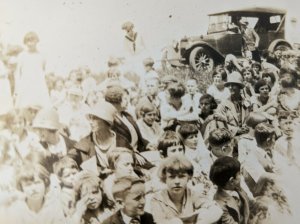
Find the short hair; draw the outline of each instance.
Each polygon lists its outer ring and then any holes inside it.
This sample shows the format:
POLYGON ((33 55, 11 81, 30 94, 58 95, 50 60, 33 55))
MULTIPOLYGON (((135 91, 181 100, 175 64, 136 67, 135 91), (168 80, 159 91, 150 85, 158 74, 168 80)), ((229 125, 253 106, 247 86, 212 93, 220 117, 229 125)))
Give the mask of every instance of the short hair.
POLYGON ((241 72, 241 74, 244 78, 244 72, 249 71, 250 71, 250 72, 253 78, 254 76, 254 72, 252 68, 250 67, 246 67, 248 68, 243 68, 241 72))
POLYGON ((63 173, 66 168, 72 169, 76 169, 79 170, 78 166, 75 160, 67 156, 62 157, 64 158, 59 159, 59 161, 55 162, 53 166, 54 173, 59 177, 62 177, 63 173))
POLYGON ((126 177, 123 177, 116 179, 112 188, 112 193, 113 197, 115 200, 119 198, 120 199, 125 199, 126 195, 127 197, 128 192, 132 187, 133 185, 138 184, 140 183, 145 184, 145 182, 143 179, 136 177, 128 176, 124 176, 126 177))
POLYGON ((157 147, 160 152, 161 152, 163 157, 167 157, 167 149, 172 146, 176 146, 179 145, 183 146, 183 150, 185 151, 185 148, 181 138, 180 137, 176 132, 172 131, 166 131, 160 138, 158 141, 158 145, 157 147))
POLYGON ((271 78, 271 82, 274 84, 276 80, 275 76, 273 72, 266 72, 266 71, 262 73, 262 78, 269 77, 271 78))
POLYGON ((266 143, 269 138, 275 135, 275 131, 274 127, 270 124, 266 123, 259 123, 255 128, 255 130, 254 135, 258 146, 262 146, 266 143))
POLYGON ((87 186, 92 187, 96 187, 101 189, 102 191, 102 182, 100 178, 95 174, 92 172, 84 170, 80 171, 76 179, 76 182, 74 186, 75 191, 78 197, 80 194, 83 188, 87 188, 87 186))
POLYGON ((22 186, 22 182, 30 181, 34 181, 36 177, 39 177, 44 183, 46 188, 48 188, 50 184, 50 175, 46 168, 39 164, 31 164, 28 162, 27 162, 17 171, 16 184, 18 190, 23 191, 22 186))
POLYGON ((178 132, 183 139, 187 139, 190 135, 193 135, 198 134, 199 131, 196 125, 194 124, 188 123, 184 123, 184 124, 180 126, 178 132))
POLYGON ((108 163, 108 167, 112 170, 115 170, 115 166, 119 159, 121 155, 126 154, 126 153, 131 155, 134 159, 133 151, 127 148, 123 147, 116 147, 116 148, 107 154, 108 163))
POLYGON ((152 103, 143 101, 144 102, 140 102, 137 107, 139 108, 140 115, 144 116, 146 114, 150 112, 151 112, 155 111, 156 113, 156 108, 152 103))
POLYGON ((262 113, 256 112, 251 112, 248 117, 247 117, 245 122, 247 126, 252 127, 250 128, 255 129, 256 126, 261 123, 269 121, 268 120, 262 113))
POLYGON ((290 111, 280 110, 278 113, 278 121, 280 122, 281 120, 285 120, 290 118, 293 119, 297 117, 298 116, 290 111))
POLYGON ((39 38, 37 34, 36 33, 31 31, 31 32, 26 33, 23 40, 23 42, 25 45, 28 41, 33 40, 36 42, 39 42, 39 38))
POLYGON ((115 85, 113 86, 112 86, 108 88, 107 89, 105 95, 105 100, 110 103, 115 104, 120 104, 122 102, 123 96, 125 92, 123 88, 120 86, 115 85))
POLYGON ((257 81, 254 86, 255 93, 260 93, 259 90, 261 87, 267 85, 269 89, 269 91, 271 91, 271 87, 269 85, 264 79, 261 79, 257 81))
POLYGON ((171 97, 174 98, 182 98, 180 97, 184 96, 186 89, 185 91, 185 86, 181 83, 170 83, 170 85, 168 87, 168 91, 171 97))
POLYGON ((213 78, 218 74, 222 75, 221 76, 222 81, 226 81, 225 82, 227 81, 227 74, 225 70, 224 69, 218 70, 216 68, 212 74, 212 78, 213 78))
POLYGON ((260 63, 255 61, 256 62, 252 63, 251 68, 252 66, 252 69, 256 66, 260 67, 259 68, 259 70, 260 72, 262 68, 260 63))
POLYGON ((231 157, 225 156, 224 157, 218 158, 212 165, 210 170, 209 177, 212 182, 219 187, 224 187, 230 179, 232 177, 236 177, 237 173, 240 172, 240 166, 241 168, 240 162, 236 159, 231 157))
POLYGON ((207 99, 208 99, 211 105, 212 110, 216 109, 218 106, 218 105, 214 97, 209 94, 204 94, 200 97, 199 104, 202 100, 207 99))
POLYGON ((110 68, 107 73, 107 77, 110 78, 111 78, 113 74, 116 74, 119 78, 121 75, 121 73, 118 69, 114 68, 110 68))
POLYGON ((232 140, 232 135, 230 131, 228 129, 224 128, 219 128, 211 131, 208 138, 208 141, 211 146, 219 146, 232 140))
POLYGON ((174 174, 183 173, 187 173, 191 179, 192 175, 193 177, 194 168, 191 162, 183 155, 173 155, 163 160, 159 166, 158 175, 160 179, 163 183, 166 183, 166 175, 167 173, 174 174))

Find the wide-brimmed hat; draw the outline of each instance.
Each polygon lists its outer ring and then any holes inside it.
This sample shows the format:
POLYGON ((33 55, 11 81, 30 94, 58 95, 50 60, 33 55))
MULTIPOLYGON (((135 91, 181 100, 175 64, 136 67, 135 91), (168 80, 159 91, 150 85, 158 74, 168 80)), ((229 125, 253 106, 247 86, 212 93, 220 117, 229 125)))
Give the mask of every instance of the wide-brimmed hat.
POLYGON ((233 83, 234 84, 236 84, 240 86, 240 88, 244 88, 243 79, 242 75, 238 72, 235 71, 230 74, 229 75, 226 83, 224 84, 225 86, 226 87, 233 83))
POLYGON ((116 109, 112 104, 107 102, 103 100, 101 100, 101 101, 91 108, 88 114, 88 115, 92 115, 96 117, 106 121, 111 124, 113 124, 114 118, 116 114, 117 110, 116 109))
POLYGON ((48 109, 49 108, 44 108, 39 111, 33 121, 33 125, 32 123, 33 128, 40 128, 53 130, 57 130, 61 128, 61 125, 59 121, 59 116, 57 112, 53 109, 52 108, 48 109))

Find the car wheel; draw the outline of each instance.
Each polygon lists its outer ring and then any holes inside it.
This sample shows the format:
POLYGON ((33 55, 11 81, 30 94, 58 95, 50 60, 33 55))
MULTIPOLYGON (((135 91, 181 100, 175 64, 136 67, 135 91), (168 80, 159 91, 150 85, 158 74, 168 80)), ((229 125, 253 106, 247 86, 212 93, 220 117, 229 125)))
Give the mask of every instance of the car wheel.
POLYGON ((210 54, 208 50, 202 47, 197 47, 193 49, 190 54, 189 59, 190 64, 195 71, 201 72, 205 71, 209 72, 213 70, 214 66, 214 61, 210 54))

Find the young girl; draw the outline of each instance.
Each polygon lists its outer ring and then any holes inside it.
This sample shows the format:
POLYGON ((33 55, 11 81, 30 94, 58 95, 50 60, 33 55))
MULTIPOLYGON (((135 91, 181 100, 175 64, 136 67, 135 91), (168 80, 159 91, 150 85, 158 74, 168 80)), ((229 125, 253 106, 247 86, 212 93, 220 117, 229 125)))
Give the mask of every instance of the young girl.
POLYGON ((24 39, 24 43, 27 47, 27 51, 22 52, 19 56, 18 61, 18 66, 16 72, 16 89, 15 93, 16 95, 16 99, 15 106, 19 108, 23 108, 34 105, 35 106, 45 107, 50 105, 50 101, 48 89, 45 78, 45 62, 43 56, 38 52, 37 47, 37 43, 39 42, 39 38, 37 34, 33 32, 30 32, 25 35, 24 39))
POLYGON ((50 183, 49 174, 47 170, 43 167, 37 164, 33 166, 30 164, 25 164, 17 173, 16 181, 17 185, 17 189, 23 193, 23 194, 16 199, 13 203, 6 207, 5 212, 3 217, 1 214, 1 223, 13 223, 36 224, 40 223, 49 224, 65 224, 67 221, 63 213, 63 210, 58 197, 54 193, 53 191, 50 191, 50 183), (5 220, 7 222, 2 222, 5 220))
POLYGON ((80 223, 88 224, 101 223, 108 217, 113 213, 113 208, 109 203, 103 191, 102 187, 101 179, 91 172, 83 171, 79 173, 78 178, 76 182, 77 183, 75 187, 77 195, 78 202, 77 203, 77 212, 82 214, 82 222, 80 223))

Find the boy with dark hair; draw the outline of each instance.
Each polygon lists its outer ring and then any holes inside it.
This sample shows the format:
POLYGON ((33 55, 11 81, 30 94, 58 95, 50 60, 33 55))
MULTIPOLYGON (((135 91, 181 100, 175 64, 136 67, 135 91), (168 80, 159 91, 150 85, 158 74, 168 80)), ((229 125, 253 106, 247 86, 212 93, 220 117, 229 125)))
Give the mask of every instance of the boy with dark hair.
POLYGON ((122 223, 137 224, 141 223, 146 224, 154 224, 153 216, 151 214, 144 211, 145 201, 145 183, 141 178, 129 177, 123 177, 116 180, 113 189, 113 194, 114 198, 121 208, 121 209, 111 216, 104 221, 103 224, 113 224, 111 223, 117 224, 122 223))
POLYGON ((214 162, 211 168, 210 173, 210 180, 216 185, 218 189, 214 197, 223 210, 223 214, 219 222, 223 224, 226 223, 238 223, 247 224, 249 217, 249 200, 245 191, 241 188, 240 183, 240 177, 241 179, 240 170, 240 165, 239 161, 230 157, 226 156, 218 159, 214 162))

